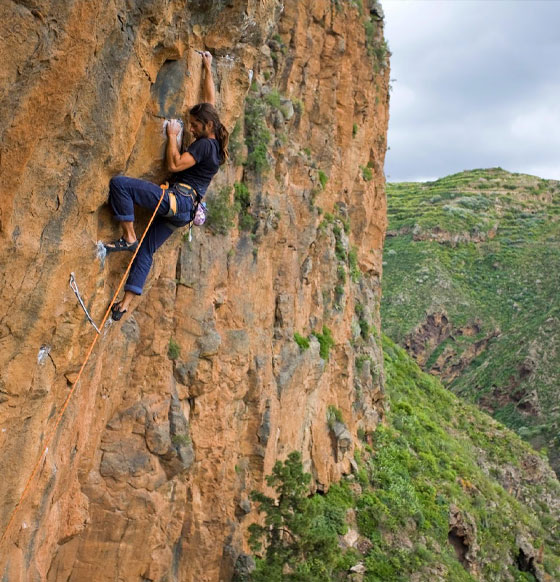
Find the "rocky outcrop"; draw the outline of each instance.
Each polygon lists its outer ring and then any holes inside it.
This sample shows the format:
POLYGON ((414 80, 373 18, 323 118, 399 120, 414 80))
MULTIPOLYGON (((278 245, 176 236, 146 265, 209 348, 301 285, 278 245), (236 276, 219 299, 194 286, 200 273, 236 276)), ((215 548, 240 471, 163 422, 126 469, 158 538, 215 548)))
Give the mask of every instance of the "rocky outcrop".
POLYGON ((458 507, 452 504, 449 510, 449 525, 448 540, 450 544, 454 549, 460 563, 468 570, 477 575, 477 567, 476 560, 478 548, 476 523, 472 516, 462 512, 458 507))
POLYGON ((453 325, 449 320, 447 314, 443 312, 428 313, 424 322, 417 326, 415 330, 406 337, 404 346, 407 350, 422 367, 425 364, 429 356, 435 349, 440 344, 450 336, 453 330, 453 325))
POLYGON ((436 226, 424 232, 419 226, 415 227, 406 227, 396 230, 387 230, 387 237, 392 237, 412 235, 412 240, 417 241, 431 241, 443 244, 447 244, 452 247, 465 243, 479 243, 491 240, 496 236, 496 229, 492 228, 484 232, 472 232, 454 233, 443 230, 436 226))
MULTIPOLYGON (((237 162, 222 169, 207 197, 211 206, 225 192, 232 210, 233 183, 245 183, 250 202, 228 228, 198 230, 191 244, 178 231, 157 255, 146 291, 123 322, 105 328, 0 550, 0 572, 5 580, 158 580, 207 581, 230 580, 237 560, 247 554, 246 529, 255 518, 248 492, 261 488, 274 462, 299 449, 316 488, 323 489, 349 471, 357 431, 370 432, 383 414, 382 357, 378 343, 381 255, 386 223, 383 166, 388 113, 388 71, 380 21, 364 6, 319 0, 308 3, 278 1, 188 2, 177 0, 63 2, 34 0, 2 5, 0 117, 0 222, 2 281, 0 285, 0 467, 3 477, 0 523, 3 533, 95 334, 67 283, 73 271, 89 311, 99 323, 126 265, 126 257, 97 258, 96 242, 113 236, 117 230, 106 204, 108 180, 117 173, 158 181, 164 178, 162 119, 180 114, 199 99, 201 68, 196 48, 212 50, 219 108, 230 131, 239 123, 237 162), (262 105, 261 120, 269 135, 264 169, 245 165, 252 99, 262 105), (327 418, 328 406, 336 406, 345 427, 343 452, 335 450, 327 418), (310 339, 307 350, 294 341, 295 332, 310 339)), ((148 217, 139 213, 140 227, 148 217)))
POLYGON ((487 334, 480 336, 482 329, 481 322, 476 320, 463 326, 455 326, 445 311, 435 311, 426 314, 425 320, 418 325, 404 340, 404 346, 417 362, 431 373, 440 376, 443 382, 450 384, 468 367, 475 358, 485 351, 490 341, 501 333, 496 329, 487 334), (474 338, 466 348, 458 349, 457 338, 474 338))

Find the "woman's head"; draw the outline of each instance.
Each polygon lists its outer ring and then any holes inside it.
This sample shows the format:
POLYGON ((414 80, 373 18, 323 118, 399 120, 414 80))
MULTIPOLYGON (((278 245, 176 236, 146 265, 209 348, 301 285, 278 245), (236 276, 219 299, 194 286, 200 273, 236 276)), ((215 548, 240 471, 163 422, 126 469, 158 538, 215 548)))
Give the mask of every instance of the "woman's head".
POLYGON ((220 121, 219 116, 214 106, 209 103, 199 103, 190 109, 191 131, 196 139, 203 137, 207 137, 213 133, 220 145, 220 164, 223 164, 229 155, 228 150, 229 133, 220 121))

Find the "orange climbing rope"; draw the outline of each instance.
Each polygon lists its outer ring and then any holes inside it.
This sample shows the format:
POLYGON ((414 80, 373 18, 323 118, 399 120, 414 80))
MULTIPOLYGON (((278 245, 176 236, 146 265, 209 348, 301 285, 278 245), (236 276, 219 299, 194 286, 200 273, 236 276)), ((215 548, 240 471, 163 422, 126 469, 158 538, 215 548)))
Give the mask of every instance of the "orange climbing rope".
MULTIPOLYGON (((13 510, 5 530, 0 539, 0 548, 5 539, 17 513, 28 493, 32 482, 46 453, 48 452, 49 445, 61 420, 80 379, 82 373, 100 336, 97 332, 87 352, 86 357, 70 390, 59 413, 56 421, 45 439, 44 447, 24 488, 19 500, 13 510)), ((162 193, 155 209, 145 229, 143 234, 114 295, 105 313, 99 328, 102 329, 106 322, 111 311, 111 307, 118 296, 131 268, 133 262, 143 242, 147 232, 153 221, 164 197, 168 184, 161 185, 162 193)))

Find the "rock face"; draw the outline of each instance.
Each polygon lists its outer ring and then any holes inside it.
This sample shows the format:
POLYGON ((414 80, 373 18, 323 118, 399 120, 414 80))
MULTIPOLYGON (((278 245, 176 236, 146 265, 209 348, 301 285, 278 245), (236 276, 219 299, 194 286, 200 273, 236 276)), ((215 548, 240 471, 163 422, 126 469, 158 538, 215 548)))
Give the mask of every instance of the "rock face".
MULTIPOLYGON (((0 235, 2 239, 0 295, 0 467, 2 475, 0 572, 3 580, 80 581, 101 580, 205 581, 230 580, 236 561, 247 553, 246 529, 255 517, 248 499, 251 489, 261 488, 274 462, 300 449, 317 488, 323 489, 349 471, 357 431, 370 432, 383 414, 382 357, 378 343, 381 255, 386 223, 383 166, 388 116, 388 71, 380 21, 369 20, 371 7, 320 0, 282 3, 278 0, 198 1, 161 0, 64 2, 32 0, 1 5, 0 140, 0 235), (238 122, 247 143, 251 143, 250 79, 252 100, 263 105, 261 120, 270 136, 263 168, 239 163, 250 152, 242 142, 235 159, 221 170, 208 195, 209 205, 236 182, 246 184, 250 199, 238 221, 250 216, 248 232, 239 227, 197 230, 190 245, 177 232, 158 253, 145 293, 124 321, 105 328, 8 531, 9 521, 95 334, 67 283, 73 271, 93 320, 99 323, 125 269, 127 257, 97 258, 96 243, 118 232, 106 204, 108 181, 118 173, 158 181, 165 178, 163 118, 181 115, 200 98, 201 65, 196 49, 206 49, 216 55, 213 65, 222 120, 231 131, 238 122), (327 422, 327 407, 336 407, 345 426, 344 447, 336 446, 327 422), (294 342, 295 332, 310 339, 308 350, 294 342)), ((138 230, 148 221, 146 213, 138 213, 138 230)))

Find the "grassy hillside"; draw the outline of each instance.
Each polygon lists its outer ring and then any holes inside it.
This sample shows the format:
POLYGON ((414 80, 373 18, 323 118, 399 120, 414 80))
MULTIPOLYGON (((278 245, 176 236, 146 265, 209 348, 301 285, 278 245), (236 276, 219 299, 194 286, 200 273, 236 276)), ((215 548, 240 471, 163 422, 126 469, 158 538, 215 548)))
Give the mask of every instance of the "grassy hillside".
POLYGON ((538 448, 546 448, 555 469, 560 471, 560 183, 497 169, 466 171, 431 183, 406 183, 388 184, 389 231, 385 246, 382 315, 384 331, 408 350, 425 369, 440 375, 445 384, 457 393, 475 401, 538 448))
POLYGON ((388 403, 387 423, 368 435, 355 454, 356 472, 331 488, 327 494, 306 498, 307 480, 293 463, 275 469, 278 503, 257 494, 255 498, 268 515, 267 526, 255 528, 260 535, 267 535, 268 552, 263 551, 251 576, 238 576, 234 580, 320 582, 327 580, 378 582, 516 582, 560 580, 560 485, 547 463, 525 442, 476 407, 463 402, 442 386, 438 379, 421 371, 403 349, 384 337, 386 384, 388 403))

